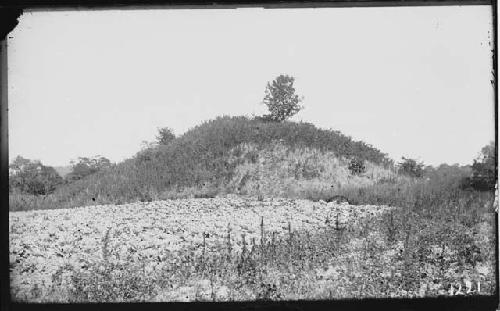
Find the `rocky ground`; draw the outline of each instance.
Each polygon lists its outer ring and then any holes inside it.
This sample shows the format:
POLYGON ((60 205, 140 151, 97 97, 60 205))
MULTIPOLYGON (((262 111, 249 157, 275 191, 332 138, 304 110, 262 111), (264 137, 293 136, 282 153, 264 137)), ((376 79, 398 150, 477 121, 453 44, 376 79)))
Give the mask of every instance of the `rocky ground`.
MULTIPOLYGON (((92 206, 67 209, 20 212, 10 212, 9 217, 10 263, 12 295, 14 299, 27 300, 34 296, 33 291, 38 291, 37 297, 47 297, 52 284, 61 274, 64 269, 71 271, 85 271, 93 263, 105 260, 119 263, 147 261, 146 273, 159 269, 168 262, 165 258, 172 258, 190 246, 202 252, 204 244, 206 251, 222 243, 228 243, 229 236, 232 252, 241 252, 243 240, 249 245, 253 238, 256 245, 260 243, 262 224, 265 234, 286 235, 289 231, 314 230, 334 225, 353 226, 367 218, 376 218, 392 208, 385 206, 356 206, 342 204, 283 199, 267 199, 263 201, 239 197, 171 200, 146 203, 92 206)), ((322 281, 318 283, 319 288, 328 286, 328 278, 338 278, 339 272, 331 267, 323 271, 318 271, 317 275, 322 281)), ((353 238, 352 245, 362 243, 353 238)), ((383 239, 373 236, 374 243, 383 239)), ((483 272, 490 275, 492 271, 483 272)))

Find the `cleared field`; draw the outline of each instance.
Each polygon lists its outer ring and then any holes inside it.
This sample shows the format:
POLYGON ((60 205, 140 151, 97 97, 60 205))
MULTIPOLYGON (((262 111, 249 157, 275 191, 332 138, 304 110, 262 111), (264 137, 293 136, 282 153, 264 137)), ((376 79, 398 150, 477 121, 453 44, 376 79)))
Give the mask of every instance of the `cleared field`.
MULTIPOLYGON (((202 258, 196 266, 221 265, 218 261, 227 250, 231 262, 258 247, 262 241, 281 241, 285 244, 291 233, 304 237, 299 247, 315 247, 309 249, 324 257, 323 267, 307 262, 305 271, 285 272, 297 279, 283 288, 278 296, 272 286, 280 283, 275 280, 261 280, 263 284, 270 284, 271 289, 265 289, 264 299, 320 299, 378 295, 377 291, 362 287, 356 293, 351 289, 356 280, 367 278, 369 274, 379 273, 390 282, 402 276, 394 262, 402 252, 403 242, 399 240, 388 246, 385 236, 373 224, 392 208, 385 206, 358 206, 301 200, 277 199, 260 201, 249 198, 233 197, 227 198, 173 200, 117 205, 106 205, 54 210, 9 213, 11 292, 14 299, 24 301, 107 301, 111 298, 87 294, 83 297, 79 293, 88 292, 88 287, 103 281, 94 275, 105 275, 106 280, 123 278, 124 269, 137 268, 143 277, 136 282, 148 283, 140 288, 134 288, 134 293, 143 291, 141 295, 112 297, 118 301, 141 300, 151 301, 206 300, 245 300, 263 298, 256 291, 248 290, 254 285, 235 289, 227 283, 230 274, 243 281, 250 276, 227 270, 228 275, 210 274, 208 268, 200 272, 193 266, 191 272, 192 258, 202 258), (311 241, 310 233, 330 229, 344 232, 336 245, 335 255, 320 251, 311 241), (169 272, 174 267, 189 272, 181 277, 178 271, 169 272), (167 279, 159 283, 154 280, 167 279)), ((482 293, 486 294, 493 289, 493 271, 488 262, 470 268, 468 280, 483 280, 482 293)), ((405 294, 421 296, 443 294, 447 291, 446 284, 432 283, 418 292, 405 294)), ((429 256, 437 256, 445 251, 436 245, 429 256)), ((261 275, 272 277, 273 266, 261 275)), ((393 295, 402 296, 402 292, 395 286, 393 295)), ((430 275, 435 267, 426 267, 430 275)))

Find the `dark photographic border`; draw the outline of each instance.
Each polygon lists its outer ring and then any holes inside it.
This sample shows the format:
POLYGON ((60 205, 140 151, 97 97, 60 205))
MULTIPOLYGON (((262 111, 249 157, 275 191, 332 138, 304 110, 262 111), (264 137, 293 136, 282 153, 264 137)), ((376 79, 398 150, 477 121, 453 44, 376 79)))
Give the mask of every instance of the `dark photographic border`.
MULTIPOLYGON (((469 297, 451 297, 400 299, 385 298, 381 299, 357 299, 325 301, 252 302, 188 303, 116 303, 94 304, 32 304, 11 302, 9 274, 8 229, 9 214, 8 183, 8 108, 7 85, 8 81, 7 66, 7 37, 17 24, 17 18, 26 10, 47 11, 84 9, 85 10, 176 9, 180 8, 213 9, 254 7, 275 8, 300 8, 410 6, 443 6, 492 5, 493 37, 493 53, 492 84, 494 88, 495 122, 495 146, 498 151, 498 100, 497 75, 498 70, 497 37, 497 1, 475 0, 454 1, 448 0, 443 1, 385 0, 374 1, 366 0, 316 1, 272 1, 226 0, 217 2, 194 0, 176 0, 172 1, 152 0, 141 1, 133 0, 28 0, 19 1, 4 0, 0 7, 0 96, 1 100, 0 125, 0 168, 1 172, 0 193, 2 209, 0 218, 2 231, 1 237, 0 310, 73 310, 78 309, 89 310, 115 309, 136 310, 170 309, 185 310, 191 309, 254 310, 282 309, 287 310, 323 309, 328 310, 336 309, 349 310, 368 309, 413 310, 422 309, 451 310, 499 310, 499 306, 498 227, 498 211, 495 216, 496 245, 495 249, 497 265, 495 271, 497 281, 495 294, 491 296, 469 297)), ((498 154, 495 163, 498 172, 498 154)))

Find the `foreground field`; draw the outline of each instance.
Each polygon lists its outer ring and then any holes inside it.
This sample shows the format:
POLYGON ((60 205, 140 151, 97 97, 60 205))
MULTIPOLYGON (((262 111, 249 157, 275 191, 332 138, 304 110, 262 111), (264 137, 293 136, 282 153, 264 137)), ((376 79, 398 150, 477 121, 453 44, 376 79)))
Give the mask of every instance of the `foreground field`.
POLYGON ((470 231, 471 247, 466 250, 457 249, 452 238, 438 245, 421 241, 412 241, 411 230, 405 232, 394 208, 370 205, 358 206, 301 200, 275 199, 260 201, 249 198, 233 197, 227 198, 171 200, 132 204, 95 206, 67 209, 23 212, 11 212, 9 216, 11 291, 13 299, 20 301, 68 302, 77 301, 166 301, 284 299, 326 299, 372 297, 433 296, 455 294, 460 287, 460 294, 492 294, 494 290, 494 233, 488 216, 470 231))

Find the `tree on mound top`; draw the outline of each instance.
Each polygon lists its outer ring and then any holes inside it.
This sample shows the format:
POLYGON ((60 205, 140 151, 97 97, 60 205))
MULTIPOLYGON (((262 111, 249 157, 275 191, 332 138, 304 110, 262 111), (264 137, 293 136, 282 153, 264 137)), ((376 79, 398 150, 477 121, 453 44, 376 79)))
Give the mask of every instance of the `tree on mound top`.
POLYGON ((264 119, 279 122, 284 121, 297 113, 304 107, 300 105, 303 99, 296 95, 294 85, 295 78, 287 75, 280 75, 271 83, 268 82, 265 92, 265 96, 263 102, 268 107, 270 114, 264 116, 264 119))

